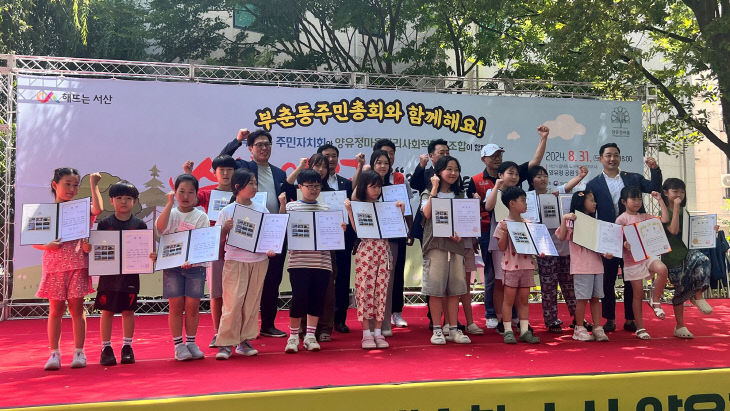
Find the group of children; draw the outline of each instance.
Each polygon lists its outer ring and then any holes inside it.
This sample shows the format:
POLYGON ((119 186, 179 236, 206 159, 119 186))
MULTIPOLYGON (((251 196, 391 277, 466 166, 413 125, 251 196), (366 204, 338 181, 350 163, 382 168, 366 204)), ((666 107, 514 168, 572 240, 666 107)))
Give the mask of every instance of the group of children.
MULTIPOLYGON (((234 352, 247 356, 258 354, 250 342, 258 336, 258 313, 263 284, 272 251, 261 253, 250 252, 225 244, 236 205, 267 213, 268 209, 252 200, 258 191, 257 176, 246 168, 237 168, 232 157, 223 154, 212 161, 219 190, 232 191, 231 203, 221 210, 215 224, 221 226, 222 261, 210 264, 187 264, 163 271, 163 296, 169 300, 169 325, 177 361, 205 358, 195 341, 206 277, 220 270, 218 284, 210 284, 210 289, 219 288, 220 318, 210 347, 218 347, 217 359, 228 359, 234 352)), ((466 198, 459 160, 445 154, 435 164, 430 186, 420 195, 423 218, 423 262, 422 293, 428 296, 433 325, 432 344, 468 343, 472 340, 457 326, 460 300, 470 317, 470 276, 475 269, 476 240, 457 237, 433 237, 431 198, 466 198)), ((659 302, 668 277, 676 289, 672 302, 677 323, 674 334, 679 338, 693 338, 683 321, 683 303, 689 299, 705 314, 712 311, 701 293, 707 286, 707 263, 701 253, 687 249, 682 242, 680 218, 685 201, 685 184, 679 179, 666 179, 662 193, 652 192, 652 197, 659 203, 672 251, 664 256, 636 263, 625 257, 623 275, 634 290, 633 305, 638 338, 650 339, 642 319, 643 280, 656 273, 655 285, 650 304, 657 318, 665 318, 659 302)), ((58 240, 35 247, 43 251, 43 273, 37 296, 50 300, 48 331, 51 354, 44 369, 60 369, 60 323, 67 304, 72 318, 75 349, 71 368, 85 367, 87 361, 83 351, 85 334, 84 297, 93 291, 88 269, 89 243, 83 240, 62 243, 58 240)), ((603 266, 600 255, 573 242, 573 222, 576 211, 595 216, 597 203, 589 190, 573 192, 570 210, 552 234, 558 248, 570 248, 565 257, 537 256, 539 271, 563 264, 572 277, 561 283, 567 303, 574 303, 574 340, 609 341, 600 321, 603 292, 603 266), (589 305, 594 325, 584 320, 589 305)), ((491 254, 498 282, 493 295, 501 322, 496 326, 507 344, 540 342, 529 323, 529 291, 534 286, 535 258, 516 253, 504 223, 492 220, 490 249, 480 251, 491 254), (516 306, 518 333, 513 332, 512 308, 516 306)), ((332 277, 333 263, 332 251, 289 251, 288 267, 292 288, 289 334, 285 347, 286 353, 297 353, 301 344, 307 351, 319 351, 317 323, 325 308, 325 294, 332 277)), ((382 328, 391 319, 386 313, 386 299, 392 279, 393 252, 387 239, 361 239, 355 250, 355 292, 358 320, 363 327, 362 349, 389 348, 382 328)), ((102 276, 98 285, 95 307, 101 310, 102 365, 117 364, 111 344, 112 319, 115 313, 123 314, 122 363, 134 363, 132 339, 139 275, 102 276)), ((207 214, 196 206, 206 207, 210 193, 199 189, 197 179, 187 172, 177 177, 164 209, 154 224, 159 235, 210 226, 207 214)), ((526 211, 526 193, 519 186, 519 166, 508 161, 501 164, 494 189, 485 196, 484 210, 493 212, 499 193, 508 211, 507 221, 524 221, 521 215, 526 211)), ((278 198, 280 212, 328 210, 327 205, 316 201, 321 191, 326 188, 327 169, 316 169, 324 162, 310 161, 308 169, 297 170, 296 183, 302 197, 288 202, 284 191, 278 198)), ((131 214, 139 193, 127 180, 112 184, 108 193, 115 213, 98 222, 98 230, 121 230, 146 229, 146 224, 131 214)), ((379 202, 386 176, 393 170, 387 153, 376 157, 370 170, 359 171, 351 201, 379 202)), ((72 200, 77 194, 81 176, 73 167, 56 169, 51 186, 56 203, 72 200)), ((622 211, 616 224, 630 224, 654 217, 642 211, 642 192, 633 186, 621 190, 622 211)), ((103 211, 103 202, 97 185, 101 177, 98 173, 90 174, 92 220, 103 211)), ((542 193, 547 192, 547 170, 539 166, 530 170, 531 186, 542 193)), ((578 176, 556 191, 571 192, 588 173, 583 168, 578 176)), ((466 332, 475 335, 485 332, 469 317, 466 332)), ((350 198, 343 204, 353 220, 350 198)), ((403 202, 395 204, 403 211, 403 202)))

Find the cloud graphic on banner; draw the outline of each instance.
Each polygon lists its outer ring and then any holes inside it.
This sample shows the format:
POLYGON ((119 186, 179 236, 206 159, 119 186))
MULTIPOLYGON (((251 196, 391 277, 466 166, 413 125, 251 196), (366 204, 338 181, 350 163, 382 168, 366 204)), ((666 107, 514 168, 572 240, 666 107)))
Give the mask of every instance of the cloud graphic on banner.
POLYGON ((544 125, 550 128, 549 139, 559 137, 565 140, 572 140, 577 135, 585 135, 586 131, 585 126, 577 122, 573 116, 569 114, 560 114, 553 120, 544 122, 544 125))
POLYGON ((520 138, 520 134, 515 131, 511 131, 507 136, 507 140, 517 140, 520 138))

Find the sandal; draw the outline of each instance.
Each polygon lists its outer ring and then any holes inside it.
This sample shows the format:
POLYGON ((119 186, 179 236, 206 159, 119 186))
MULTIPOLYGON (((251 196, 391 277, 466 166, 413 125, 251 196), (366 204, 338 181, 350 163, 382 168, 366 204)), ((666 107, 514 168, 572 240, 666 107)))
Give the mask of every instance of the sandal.
POLYGON ((709 305, 705 299, 698 299, 690 298, 690 302, 698 308, 700 312, 706 315, 711 314, 713 310, 711 306, 709 305))
POLYGON ((674 336, 679 338, 686 339, 690 339, 694 338, 694 335, 684 326, 679 328, 675 328, 674 332, 674 336))
POLYGON ((663 309, 661 307, 661 303, 657 302, 653 302, 653 299, 650 298, 649 302, 650 306, 653 310, 656 317, 660 319, 665 319, 665 313, 663 309))
POLYGON ((651 338, 645 328, 639 328, 641 329, 637 329, 635 333, 636 337, 642 340, 648 340, 651 338))

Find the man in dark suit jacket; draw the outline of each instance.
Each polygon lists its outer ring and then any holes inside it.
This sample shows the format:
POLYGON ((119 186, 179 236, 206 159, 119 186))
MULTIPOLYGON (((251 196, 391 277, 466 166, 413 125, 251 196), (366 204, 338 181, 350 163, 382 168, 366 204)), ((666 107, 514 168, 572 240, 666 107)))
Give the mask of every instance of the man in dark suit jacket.
MULTIPOLYGON (((335 251, 336 268, 335 287, 335 330, 342 333, 349 333, 349 328, 346 324, 347 313, 350 303, 350 292, 351 260, 352 256, 351 251, 354 247, 356 234, 351 225, 349 223, 345 235, 345 249, 335 251)), ((330 173, 327 183, 329 187, 335 190, 346 190, 347 198, 351 198, 353 190, 352 182, 336 173, 336 170, 339 163, 339 152, 338 148, 331 144, 324 144, 318 148, 317 153, 321 153, 328 158, 330 173)))
MULTIPOLYGON (((650 170, 651 180, 646 180, 642 174, 620 171, 619 167, 621 160, 620 150, 615 143, 606 143, 599 150, 600 161, 603 166, 603 172, 588 182, 586 188, 593 193, 597 206, 597 219, 613 223, 619 214, 618 207, 620 191, 623 187, 634 186, 640 187, 642 192, 647 193, 654 191, 661 192, 662 180, 662 172, 653 158, 647 158, 646 163, 650 170)), ((603 286, 605 296, 602 302, 603 317, 607 320, 604 329, 607 333, 616 329, 615 319, 615 283, 619 266, 623 266, 623 260, 618 258, 607 259, 602 257, 604 268, 604 282, 603 286)), ((628 331, 636 331, 632 306, 633 292, 631 286, 624 286, 624 308, 626 322, 623 327, 628 331)), ((645 212, 642 207, 641 212, 645 212)))
MULTIPOLYGON (((264 191, 268 192, 266 208, 272 213, 279 213, 279 202, 278 197, 282 190, 282 184, 286 179, 286 173, 281 169, 269 163, 272 150, 272 136, 264 130, 257 130, 251 133, 246 129, 240 129, 236 138, 225 146, 221 153, 232 156, 245 140, 254 161, 247 161, 240 158, 236 159, 237 168, 244 167, 253 172, 256 176, 258 184, 258 191, 264 191)), ((274 323, 278 308, 279 287, 281 282, 286 254, 286 242, 281 253, 270 259, 263 287, 261 299, 261 326, 260 335, 274 337, 286 337, 286 333, 275 328, 274 323)))

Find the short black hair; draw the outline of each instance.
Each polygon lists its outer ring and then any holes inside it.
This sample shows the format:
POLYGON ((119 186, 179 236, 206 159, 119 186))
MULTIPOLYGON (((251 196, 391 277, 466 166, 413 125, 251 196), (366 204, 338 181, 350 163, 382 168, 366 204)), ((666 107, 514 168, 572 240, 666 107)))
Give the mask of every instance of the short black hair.
POLYGON ((583 190, 575 192, 571 199, 570 208, 570 212, 574 213, 578 211, 591 216, 594 217, 595 212, 593 213, 587 213, 585 209, 585 201, 588 195, 593 195, 592 191, 588 189, 583 190))
POLYGON ((262 129, 258 129, 260 130, 255 130, 254 132, 250 133, 247 139, 247 144, 249 147, 253 146, 256 139, 262 136, 263 136, 267 137, 270 143, 272 142, 272 137, 270 133, 262 129))
POLYGON ((377 186, 382 187, 384 183, 382 177, 373 170, 364 170, 360 175, 358 179, 358 183, 355 189, 355 198, 359 201, 367 201, 367 187, 372 186, 377 186))
POLYGON ((518 164, 512 161, 506 161, 502 163, 501 163, 497 171, 498 175, 500 174, 504 174, 508 169, 513 167, 517 169, 517 170, 519 174, 519 168, 518 164))
POLYGON ((138 199, 139 195, 138 189, 130 182, 126 180, 121 180, 109 186, 109 197, 112 198, 123 196, 128 196, 133 198, 138 199))
POLYGON ((526 197, 526 193, 521 187, 517 186, 512 186, 514 187, 509 187, 502 192, 501 200, 508 209, 510 201, 516 200, 520 197, 526 197))
POLYGON ((297 183, 301 185, 305 183, 317 183, 322 184, 322 180, 318 172, 312 169, 305 169, 300 172, 297 177, 297 183))
POLYGON ((215 170, 219 167, 223 167, 236 168, 236 163, 234 159, 229 155, 224 154, 218 156, 213 159, 212 164, 212 169, 215 170))
POLYGON ((667 198, 664 192, 673 189, 680 189, 685 191, 685 197, 679 206, 685 207, 687 202, 686 189, 686 185, 682 179, 676 178, 667 178, 664 182, 662 186, 662 197, 668 207, 672 206, 668 202, 667 198))
POLYGON ((335 146, 329 143, 327 143, 318 147, 317 152, 318 153, 324 153, 322 152, 329 149, 333 149, 336 151, 338 158, 339 156, 339 149, 335 146))
POLYGON ((444 145, 448 147, 448 143, 446 140, 442 139, 436 139, 430 141, 428 147, 428 154, 432 154, 435 150, 436 145, 444 145))
POLYGON ((549 176, 549 174, 546 168, 540 165, 535 165, 537 166, 530 167, 528 170, 528 179, 527 179, 530 189, 533 189, 534 187, 533 181, 536 176, 541 172, 549 176))
POLYGON ((373 150, 381 150, 383 146, 384 147, 389 147, 396 151, 396 147, 392 140, 388 139, 380 139, 375 142, 375 143, 373 147, 373 150))
POLYGON ((620 155, 620 150, 617 144, 615 143, 606 143, 599 148, 599 156, 602 156, 606 148, 616 148, 616 149, 620 155))
POLYGON ((179 186, 182 182, 189 182, 193 185, 196 192, 197 192, 199 188, 199 184, 197 178, 190 174, 182 174, 178 176, 177 176, 174 183, 174 189, 177 190, 179 186))

